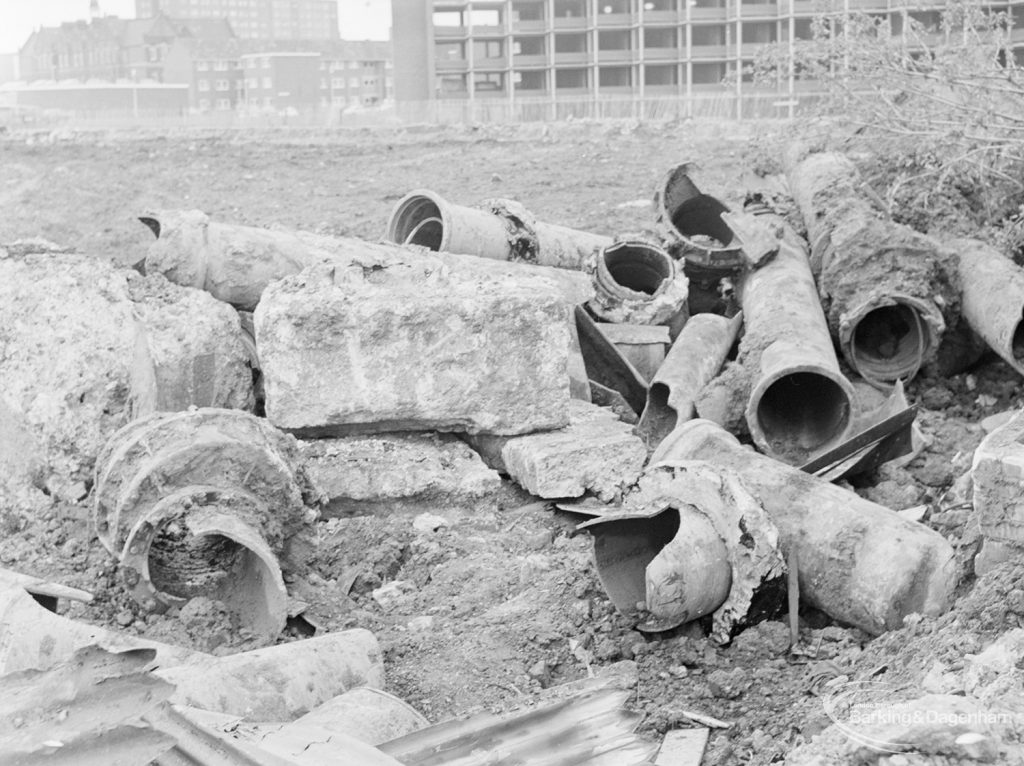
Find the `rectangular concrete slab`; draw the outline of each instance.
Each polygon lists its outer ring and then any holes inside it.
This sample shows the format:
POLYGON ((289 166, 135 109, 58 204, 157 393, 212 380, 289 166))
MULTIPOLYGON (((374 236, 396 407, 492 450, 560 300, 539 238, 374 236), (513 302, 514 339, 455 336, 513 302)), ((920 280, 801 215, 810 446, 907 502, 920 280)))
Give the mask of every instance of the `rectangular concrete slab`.
POLYGON ((403 262, 353 259, 351 263, 318 265, 268 286, 254 315, 257 345, 264 377, 267 416, 275 426, 301 434, 318 436, 415 430, 462 431, 472 433, 518 434, 567 426, 569 395, 568 357, 570 348, 569 319, 571 308, 563 293, 546 278, 496 262, 465 269, 424 253, 403 262))
POLYGON ((638 478, 646 459, 646 449, 631 427, 617 418, 610 410, 585 402, 573 400, 568 407, 570 425, 560 430, 506 438, 482 435, 467 437, 467 441, 479 452, 488 465, 510 476, 532 494, 544 498, 560 498, 577 497, 592 492, 604 500, 611 500, 638 478))
POLYGON ((376 511, 421 511, 440 508, 471 507, 501 489, 501 479, 497 472, 487 467, 470 447, 453 435, 431 433, 364 435, 306 441, 300 444, 306 471, 316 485, 327 497, 327 504, 321 514, 329 516, 376 511))

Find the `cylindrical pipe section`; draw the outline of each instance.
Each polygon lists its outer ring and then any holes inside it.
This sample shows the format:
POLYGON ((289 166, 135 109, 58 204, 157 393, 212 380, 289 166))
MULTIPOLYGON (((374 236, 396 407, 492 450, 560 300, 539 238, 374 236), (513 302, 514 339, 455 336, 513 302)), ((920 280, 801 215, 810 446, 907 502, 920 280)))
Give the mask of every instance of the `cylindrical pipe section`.
MULTIPOLYGON (((280 730, 279 735, 286 740, 294 727, 296 733, 315 727, 331 734, 338 733, 345 734, 372 745, 377 745, 428 727, 430 721, 403 700, 380 689, 365 686, 350 690, 329 700, 280 730)), ((269 736, 275 738, 277 733, 269 736)))
POLYGON ((915 613, 934 618, 949 609, 957 583, 957 567, 952 547, 942 536, 932 530, 828 482, 740 445, 737 439, 712 422, 697 419, 679 426, 652 457, 652 465, 682 460, 700 460, 735 471, 748 491, 757 497, 778 529, 782 553, 797 552, 800 592, 807 602, 836 619, 875 634, 901 627, 905 616, 915 613))
POLYGON ((864 378, 880 388, 911 377, 934 358, 947 322, 955 316, 959 303, 960 281, 954 258, 925 236, 891 220, 877 196, 867 187, 853 163, 841 154, 823 153, 806 156, 793 151, 788 170, 789 185, 808 229, 812 269, 818 276, 818 286, 830 328, 847 362, 864 378))
POLYGON ((732 570, 728 548, 711 519, 695 508, 683 506, 677 509, 679 516, 679 532, 648 564, 645 571, 646 589, 646 603, 651 619, 645 626, 648 630, 669 629, 712 613, 727 600, 732 583, 732 570))
POLYGON ((662 180, 655 193, 655 215, 673 256, 707 267, 713 267, 731 271, 743 266, 742 248, 731 229, 721 216, 730 211, 727 206, 712 196, 701 192, 690 176, 693 166, 689 163, 682 163, 672 168, 662 180))
POLYGON ((184 412, 156 414, 130 423, 110 439, 98 461, 94 495, 96 529, 103 546, 119 560, 121 576, 130 595, 146 610, 162 612, 200 595, 221 602, 240 624, 269 643, 284 629, 287 613, 287 595, 278 558, 286 554, 288 540, 307 527, 314 515, 304 504, 310 486, 301 469, 296 441, 259 418, 240 411, 206 408, 184 412))
POLYGON ((386 240, 397 244, 422 246, 433 251, 467 254, 500 260, 509 260, 513 255, 506 221, 488 211, 452 204, 430 190, 420 189, 406 195, 396 204, 387 223, 386 240))
POLYGON ((735 342, 743 322, 743 315, 739 314, 731 319, 714 314, 702 313, 689 319, 651 382, 638 430, 649 449, 653 449, 680 424, 696 416, 695 403, 701 391, 718 373, 735 342))
POLYGON ((536 240, 536 255, 534 260, 537 264, 549 267, 589 272, 593 270, 598 252, 612 243, 612 238, 541 221, 533 221, 531 227, 536 240))
POLYGON ((510 200, 497 199, 488 201, 483 208, 472 208, 452 204, 430 190, 421 189, 410 192, 397 203, 388 221, 384 239, 393 243, 425 246, 431 250, 503 260, 517 260, 555 268, 588 271, 593 271, 597 250, 611 244, 611 238, 539 221, 520 204, 510 200))
POLYGON ((679 319, 685 320, 688 290, 688 282, 684 274, 677 272, 675 261, 660 247, 641 241, 622 241, 601 250, 598 254, 594 276, 595 296, 588 304, 594 314, 607 322, 633 324, 680 324, 679 319))
POLYGON ((751 367, 753 383, 745 412, 745 418, 754 442, 763 451, 789 464, 802 464, 815 455, 834 447, 848 436, 853 422, 854 389, 840 370, 804 247, 798 235, 778 216, 764 215, 776 229, 783 228, 778 251, 774 258, 748 274, 742 285, 741 302, 746 325, 741 356, 751 367))
POLYGON ((959 268, 962 285, 962 316, 973 330, 1005 361, 1017 372, 1024 375, 1024 271, 999 251, 978 240, 963 239, 954 241, 951 246, 959 256, 959 268))
POLYGON ((192 597, 203 596, 225 604, 248 629, 269 642, 285 628, 288 598, 279 562, 259 529, 243 520, 266 517, 270 510, 250 493, 223 491, 215 487, 190 487, 165 497, 133 527, 120 557, 121 575, 134 599, 148 609, 161 612, 172 606, 181 607, 192 597))
POLYGON ((154 667, 165 668, 207 657, 202 653, 124 633, 117 632, 57 615, 42 606, 24 589, 16 587, 0 589, 0 675, 31 669, 44 670, 67 660, 77 651, 89 646, 99 646, 109 651, 117 653, 140 649, 155 649, 154 667))
POLYGON ((728 599, 732 579, 732 570, 727 545, 706 512, 686 504, 681 499, 676 505, 652 515, 627 514, 602 516, 583 526, 593 535, 595 564, 599 579, 613 604, 624 616, 643 620, 642 629, 650 631, 666 630, 712 613, 728 599))
POLYGON ((375 636, 365 629, 353 629, 232 655, 208 659, 160 671, 156 674, 177 686, 171 702, 181 705, 189 705, 213 712, 242 716, 253 722, 289 721, 307 713, 327 701, 353 688, 364 686, 382 688, 384 681, 382 652, 375 636))

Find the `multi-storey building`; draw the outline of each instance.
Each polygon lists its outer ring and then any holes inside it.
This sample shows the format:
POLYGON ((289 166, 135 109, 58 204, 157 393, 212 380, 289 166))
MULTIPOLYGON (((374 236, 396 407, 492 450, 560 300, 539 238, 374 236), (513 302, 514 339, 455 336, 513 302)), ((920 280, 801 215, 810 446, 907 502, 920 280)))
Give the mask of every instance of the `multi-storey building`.
POLYGON ((265 51, 242 56, 244 102, 249 108, 300 109, 321 106, 376 106, 389 97, 389 47, 387 43, 363 42, 338 42, 315 50, 293 50, 265 51))
POLYGON ((136 0, 136 15, 141 19, 162 13, 177 18, 227 18, 238 36, 245 39, 282 40, 333 40, 339 37, 338 9, 337 0, 136 0))
MULTIPOLYGON (((397 102, 443 99, 506 99, 510 101, 540 97, 556 102, 560 99, 622 95, 682 98, 717 92, 738 96, 756 92, 749 66, 760 48, 768 44, 811 38, 812 18, 824 12, 869 12, 889 19, 894 33, 899 34, 909 15, 927 26, 938 26, 945 0, 392 0, 397 102)), ((781 79, 774 93, 813 89, 813 83, 800 83, 792 75, 781 79)), ((991 10, 1024 9, 1024 1, 991 5, 991 10)))

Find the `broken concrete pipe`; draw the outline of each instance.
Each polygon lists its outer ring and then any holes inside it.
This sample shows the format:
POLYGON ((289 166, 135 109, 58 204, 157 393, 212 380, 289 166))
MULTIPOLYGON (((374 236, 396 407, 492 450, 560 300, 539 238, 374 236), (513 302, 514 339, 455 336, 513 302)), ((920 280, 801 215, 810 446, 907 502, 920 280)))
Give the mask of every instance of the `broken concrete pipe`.
POLYGON ((156 650, 154 666, 164 668, 195 660, 206 655, 176 646, 113 631, 60 616, 46 609, 22 587, 0 588, 0 676, 29 669, 44 670, 68 659, 78 650, 96 645, 113 652, 123 652, 143 648, 156 650))
POLYGON ((594 277, 595 297, 587 304, 594 315, 605 322, 669 326, 671 337, 677 336, 687 318, 688 281, 673 259, 661 248, 643 241, 627 240, 604 248, 598 255, 594 277))
POLYGON ((282 728, 278 734, 286 738, 293 730, 297 732, 313 729, 320 729, 331 734, 342 733, 353 737, 371 745, 378 745, 426 728, 431 724, 424 716, 403 700, 380 689, 369 686, 362 686, 345 692, 329 700, 282 728))
POLYGON ((744 263, 742 247, 733 230, 722 216, 730 209, 718 199, 701 191, 690 176, 696 167, 691 163, 682 163, 669 170, 655 191, 654 203, 656 222, 671 256, 683 261, 685 272, 689 280, 689 308, 692 313, 714 312, 722 314, 722 300, 721 289, 723 279, 732 280, 740 274, 744 263))
POLYGON ((797 552, 800 592, 807 602, 838 620, 875 634, 901 627, 905 616, 915 613, 934 618, 949 609, 957 582, 957 567, 952 546, 936 532, 839 487, 742 446, 736 438, 712 422, 698 419, 682 424, 661 445, 652 457, 651 465, 674 465, 675 461, 703 460, 717 467, 735 471, 744 487, 756 496, 778 531, 782 553, 797 552))
POLYGON ((251 414, 228 410, 200 409, 177 413, 160 413, 132 422, 113 435, 98 459, 95 486, 95 524, 101 544, 119 560, 123 580, 133 598, 147 610, 162 612, 200 595, 223 603, 241 625, 268 642, 280 632, 286 622, 287 598, 279 559, 288 540, 308 527, 316 514, 304 506, 303 490, 311 491, 299 465, 296 441, 251 414))
POLYGON ((490 200, 481 209, 452 204, 431 190, 419 189, 408 193, 396 204, 387 223, 385 240, 402 245, 419 245, 435 251, 478 256, 499 260, 519 260, 551 267, 589 272, 593 270, 597 251, 611 244, 611 238, 539 221, 520 204, 510 200, 490 200))
POLYGON ((740 358, 750 365, 753 383, 744 416, 755 444, 767 454, 790 464, 800 464, 842 442, 851 430, 855 397, 853 387, 840 370, 802 239, 778 215, 760 215, 782 233, 775 258, 747 273, 741 287, 741 298, 745 327, 740 358))
POLYGON ((738 475, 708 464, 695 461, 650 468, 623 502, 623 513, 603 516, 580 526, 594 536, 595 564, 600 581, 618 611, 638 622, 637 629, 647 632, 664 631, 712 614, 712 638, 721 643, 728 642, 733 629, 745 619, 755 596, 784 576, 784 565, 778 546, 778 532, 756 499, 744 488, 738 475))
POLYGON ((1024 270, 1000 252, 978 240, 962 239, 953 241, 950 245, 958 255, 960 276, 962 284, 962 316, 973 330, 1005 361, 1020 374, 1024 374, 1024 270))
POLYGON ((366 686, 380 688, 384 685, 383 655, 376 637, 368 630, 357 628, 222 657, 208 657, 159 671, 158 675, 178 687, 171 700, 176 704, 189 705, 213 712, 242 716, 253 722, 289 721, 307 713, 335 697, 354 688, 366 686))
POLYGON ((864 182, 854 164, 843 155, 832 153, 812 154, 801 159, 796 151, 788 167, 789 184, 807 228, 812 250, 812 270, 817 272, 819 292, 824 301, 830 329, 848 363, 867 381, 883 388, 898 379, 909 380, 935 356, 948 321, 954 318, 959 302, 959 277, 953 257, 937 248, 933 241, 890 219, 881 202, 864 182))
POLYGON ((331 249, 325 249, 310 241, 327 238, 303 237, 293 232, 232 225, 211 221, 207 215, 198 210, 148 212, 139 219, 155 234, 156 240, 148 249, 143 268, 146 273, 161 273, 176 284, 202 289, 237 308, 251 311, 258 303, 262 292, 269 283, 298 271, 330 255, 331 249))
POLYGON ((742 313, 730 318, 708 313, 691 316, 652 380, 637 431, 649 449, 653 449, 680 424, 696 416, 695 403, 701 391, 717 375, 736 340, 743 322, 742 313))

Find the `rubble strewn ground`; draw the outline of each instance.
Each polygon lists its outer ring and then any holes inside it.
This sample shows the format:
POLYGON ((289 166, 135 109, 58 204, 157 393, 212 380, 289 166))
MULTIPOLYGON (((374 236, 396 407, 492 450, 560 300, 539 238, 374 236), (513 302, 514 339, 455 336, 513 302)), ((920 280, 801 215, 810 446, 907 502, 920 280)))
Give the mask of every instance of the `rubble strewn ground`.
MULTIPOLYGON (((630 706, 644 715, 640 729, 651 737, 694 724, 693 711, 733 724, 712 731, 705 764, 773 763, 792 753, 795 764, 836 763, 849 745, 834 733, 808 744, 831 724, 821 700, 847 678, 874 672, 910 700, 927 693, 1002 694, 1007 707, 1024 702, 1017 670, 1003 688, 967 659, 1024 621, 1024 569, 1002 564, 975 581, 970 566, 980 535, 970 523, 970 496, 954 484, 969 468, 987 416, 1022 406, 1019 375, 992 353, 976 365, 957 375, 924 374, 907 386, 908 399, 919 404, 926 449, 905 466, 888 465, 853 482, 855 492, 896 511, 926 504, 923 521, 953 544, 962 572, 961 597, 952 612, 934 620, 912 620, 903 628, 874 639, 808 608, 803 614, 802 654, 789 655, 789 630, 776 613, 721 648, 690 632, 655 641, 634 630, 613 608, 596 578, 589 536, 574 534, 576 519, 475 467, 472 500, 452 505, 430 487, 415 492, 396 485, 397 507, 355 516, 353 498, 343 498, 332 518, 318 524, 308 569, 290 573, 289 592, 303 606, 285 633, 299 639, 316 629, 368 628, 384 647, 388 690, 420 710, 431 722, 478 710, 505 711, 535 692, 623 660, 636 661, 641 680, 630 706)), ((722 130, 686 126, 574 125, 460 128, 330 134, 320 132, 145 134, 8 134, 0 144, 0 243, 38 236, 118 264, 137 263, 153 237, 134 217, 146 209, 187 206, 202 209, 218 220, 378 239, 392 205, 409 189, 425 185, 452 199, 514 198, 547 220, 609 236, 654 229, 650 208, 631 203, 648 198, 667 167, 684 160, 699 160, 704 184, 732 203, 743 201, 745 150, 757 127, 722 130)), ((123 591, 115 563, 95 538, 80 491, 53 491, 0 500, 0 565, 93 591, 93 604, 70 603, 67 616, 220 655, 255 647, 216 603, 195 598, 177 613, 145 615, 123 591)), ((923 763, 865 754, 863 763, 923 763)), ((969 752, 950 749, 942 763, 963 763, 969 752)), ((989 762, 1022 762, 1008 750, 989 762)), ((1024 731, 1010 730, 1002 738, 1020 743, 1024 731)), ((0 452, 0 470, 18 457, 0 452)), ((38 327, 41 355, 48 327, 38 327)))

